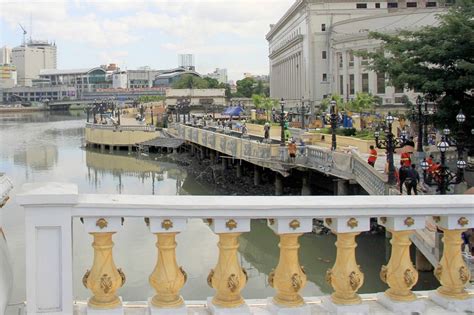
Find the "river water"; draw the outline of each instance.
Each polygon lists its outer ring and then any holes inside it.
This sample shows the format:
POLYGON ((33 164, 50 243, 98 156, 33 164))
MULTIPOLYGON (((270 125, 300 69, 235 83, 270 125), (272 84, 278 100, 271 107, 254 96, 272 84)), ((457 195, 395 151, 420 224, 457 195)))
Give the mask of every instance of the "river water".
MULTIPOLYGON (((15 201, 15 196, 23 183, 51 181, 70 182, 78 185, 80 193, 98 193, 175 195, 179 194, 202 195, 211 194, 212 188, 199 183, 182 168, 159 157, 137 158, 135 154, 111 154, 82 149, 84 118, 80 112, 37 113, 19 114, 0 114, 0 172, 5 172, 13 180, 15 187, 10 200, 2 210, 6 235, 13 264, 15 282, 11 304, 25 300, 25 258, 24 211, 15 201)), ((119 291, 124 300, 143 301, 154 293, 148 282, 148 277, 154 267, 156 259, 155 237, 148 231, 143 220, 127 218, 123 230, 114 235, 114 257, 117 266, 123 269, 127 277, 127 284, 119 291)), ((206 279, 210 269, 214 267, 217 260, 217 236, 200 220, 189 220, 186 231, 178 235, 177 259, 188 275, 188 281, 182 291, 185 300, 202 300, 213 295, 213 290, 207 286, 206 279)), ((249 281, 242 293, 245 298, 263 298, 274 295, 274 291, 267 283, 267 275, 278 263, 278 237, 261 221, 253 220, 251 232, 243 234, 240 238, 240 258, 242 266, 248 270, 249 281)), ((307 234, 301 237, 300 261, 306 270, 309 282, 301 294, 305 296, 316 296, 330 293, 331 289, 324 280, 326 270, 333 265, 335 258, 335 236, 307 234)), ((390 245, 383 235, 358 235, 357 260, 365 274, 365 281, 360 293, 385 291, 386 287, 379 278, 379 271, 382 264, 386 264, 389 257, 390 245)), ((90 294, 82 285, 81 278, 92 262, 92 237, 86 233, 78 219, 73 222, 74 238, 74 297, 83 300, 90 294)), ((433 289, 438 285, 430 273, 421 273, 419 282, 415 289, 433 289)))

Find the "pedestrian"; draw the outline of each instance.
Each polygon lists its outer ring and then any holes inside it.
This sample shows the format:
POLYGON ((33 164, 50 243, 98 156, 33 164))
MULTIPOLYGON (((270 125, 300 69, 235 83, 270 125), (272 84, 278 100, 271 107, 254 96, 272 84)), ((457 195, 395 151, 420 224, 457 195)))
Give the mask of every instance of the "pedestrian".
POLYGON ((264 140, 267 141, 269 140, 270 136, 270 125, 267 121, 264 126, 264 140))
POLYGON ((290 162, 294 163, 295 161, 296 153, 297 149, 296 142, 294 139, 288 144, 288 151, 290 159, 290 162))
POLYGON ((399 188, 400 194, 403 194, 403 186, 406 179, 408 175, 408 166, 404 163, 401 160, 400 163, 401 165, 398 172, 398 178, 399 188))
POLYGON ((368 164, 372 166, 373 167, 375 167, 375 163, 377 159, 377 152, 374 147, 373 145, 370 145, 369 155, 368 160, 368 164))
POLYGON ((416 170, 416 165, 412 163, 411 167, 405 167, 406 169, 406 176, 404 181, 408 196, 409 195, 411 195, 411 191, 413 190, 414 194, 417 195, 417 186, 420 180, 420 176, 416 170))
POLYGON ((291 133, 288 128, 288 127, 285 126, 284 128, 284 132, 285 142, 289 142, 290 138, 291 138, 291 133))
POLYGON ((300 148, 299 150, 301 155, 304 155, 305 153, 305 141, 304 143, 303 138, 300 138, 300 142, 299 144, 300 148))

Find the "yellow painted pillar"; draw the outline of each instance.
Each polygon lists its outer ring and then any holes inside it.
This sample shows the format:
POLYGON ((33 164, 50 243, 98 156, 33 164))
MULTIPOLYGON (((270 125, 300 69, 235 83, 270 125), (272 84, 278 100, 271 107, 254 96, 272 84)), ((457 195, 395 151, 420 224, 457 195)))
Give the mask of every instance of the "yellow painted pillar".
POLYGON ((407 302, 416 300, 416 297, 410 289, 417 283, 418 277, 418 273, 416 269, 413 265, 410 258, 410 248, 411 242, 409 238, 414 231, 410 230, 399 231, 389 230, 392 234, 392 238, 391 242, 392 246, 391 255, 388 265, 382 267, 380 274, 381 279, 390 286, 385 292, 385 293, 391 300, 407 302))
POLYGON ((355 249, 357 246, 355 238, 360 232, 349 232, 347 233, 337 233, 337 240, 335 244, 337 248, 337 255, 335 263, 333 267, 327 271, 326 277, 326 281, 332 286, 335 291, 331 296, 332 302, 336 304, 345 305, 359 304, 361 300, 357 292, 362 285, 364 280, 364 276, 356 262, 355 253, 355 249))
POLYGON ((276 304, 286 307, 295 307, 304 305, 304 299, 298 294, 306 284, 307 278, 303 269, 299 264, 298 251, 300 246, 298 239, 302 234, 300 233, 295 233, 293 234, 280 234, 280 241, 279 245, 280 249, 280 253, 279 262, 275 270, 269 276, 269 285, 276 289, 277 293, 273 299, 276 304))
POLYGON ((176 258, 176 243, 175 238, 178 233, 155 233, 157 240, 156 246, 158 250, 158 257, 156 265, 152 273, 149 278, 150 285, 154 288, 156 292, 151 301, 152 305, 158 308, 175 308, 183 306, 184 302, 179 293, 187 279, 187 275, 182 268, 178 266, 176 258))
POLYGON ((443 229, 444 235, 443 239, 444 247, 444 251, 439 265, 435 268, 434 273, 441 285, 437 290, 438 294, 449 299, 463 300, 469 297, 465 287, 470 278, 470 272, 462 257, 461 250, 462 239, 461 238, 461 233, 466 229, 443 229))
MULTIPOLYGON (((93 232, 95 233, 90 233, 94 239, 92 245, 94 249, 94 256, 93 265, 90 271, 88 270, 83 277, 83 283, 85 287, 92 291, 93 295, 88 302, 88 306, 94 309, 113 309, 121 306, 121 302, 116 293, 118 288, 122 287, 125 282, 125 275, 121 270, 116 268, 113 258, 112 247, 113 249, 114 244, 112 240, 112 235, 116 232, 93 232)), ((100 220, 104 220, 106 227, 107 222, 103 219, 100 220)))
POLYGON ((237 255, 239 244, 238 237, 242 234, 237 232, 235 233, 218 233, 219 239, 218 248, 219 246, 219 257, 216 267, 212 269, 208 277, 208 282, 209 286, 215 289, 216 293, 212 300, 212 304, 219 307, 230 308, 238 307, 244 304, 244 301, 240 293, 247 281, 247 275, 244 269, 240 266, 237 255))

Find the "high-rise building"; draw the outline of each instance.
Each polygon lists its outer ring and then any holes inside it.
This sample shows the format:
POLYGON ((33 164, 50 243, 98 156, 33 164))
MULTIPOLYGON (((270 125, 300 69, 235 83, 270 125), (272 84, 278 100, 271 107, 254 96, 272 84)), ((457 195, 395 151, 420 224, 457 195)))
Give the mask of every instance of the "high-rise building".
POLYGON ((179 67, 183 68, 187 70, 191 70, 193 71, 195 70, 194 55, 190 54, 180 54, 179 53, 178 58, 179 67))
POLYGON ((8 65, 12 63, 11 60, 11 52, 12 52, 11 48, 9 48, 5 46, 4 45, 1 49, 0 47, 0 65, 8 65))
POLYGON ((227 71, 227 69, 224 69, 216 68, 215 71, 206 75, 205 76, 205 77, 209 77, 215 79, 220 83, 222 83, 226 84, 228 80, 227 71))
POLYGON ((9 65, 3 64, 5 65, 0 65, 0 89, 7 88, 11 88, 17 85, 17 73, 16 69, 13 65, 9 65))
POLYGON ((16 66, 18 77, 18 85, 25 86, 32 86, 32 80, 39 78, 40 70, 47 69, 57 69, 57 50, 56 45, 45 41, 39 41, 31 40, 23 45, 13 48, 12 53, 12 63, 16 66))

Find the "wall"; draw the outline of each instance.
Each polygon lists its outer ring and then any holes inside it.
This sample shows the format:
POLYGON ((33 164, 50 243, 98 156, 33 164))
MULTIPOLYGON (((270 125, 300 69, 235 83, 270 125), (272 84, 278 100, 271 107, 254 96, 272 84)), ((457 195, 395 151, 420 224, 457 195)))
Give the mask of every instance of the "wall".
POLYGON ((127 130, 119 131, 115 131, 112 129, 103 129, 85 128, 85 139, 87 143, 101 144, 119 146, 125 146, 132 145, 153 139, 159 136, 159 133, 154 132, 142 131, 131 131, 127 130))

